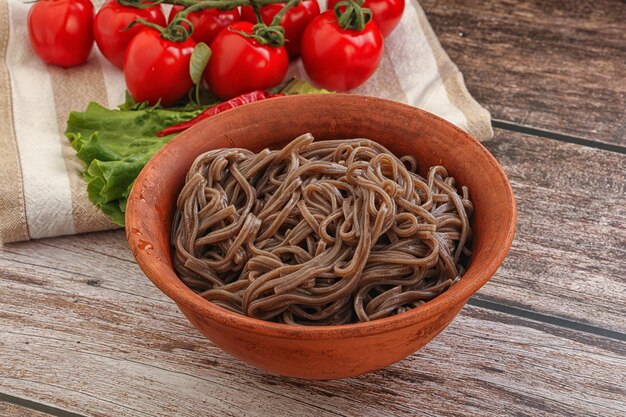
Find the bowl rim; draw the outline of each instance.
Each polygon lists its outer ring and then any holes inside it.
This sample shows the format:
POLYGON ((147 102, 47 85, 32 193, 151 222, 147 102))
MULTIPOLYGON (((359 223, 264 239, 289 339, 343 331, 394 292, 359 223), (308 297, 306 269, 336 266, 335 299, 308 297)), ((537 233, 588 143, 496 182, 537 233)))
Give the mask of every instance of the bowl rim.
POLYGON ((278 97, 267 101, 261 101, 229 110, 204 121, 180 134, 165 145, 150 159, 137 178, 129 196, 126 211, 126 233, 129 246, 140 267, 148 278, 164 293, 187 311, 227 327, 278 338, 309 340, 320 340, 365 337, 400 329, 413 325, 418 320, 424 321, 439 315, 460 303, 464 303, 495 274, 505 258, 513 241, 517 222, 517 209, 511 185, 502 168, 495 158, 480 142, 465 131, 440 117, 419 108, 406 104, 380 98, 349 94, 315 94, 278 97), (424 304, 404 313, 372 321, 338 325, 314 326, 298 326, 271 322, 237 314, 218 306, 203 298, 185 285, 178 277, 172 267, 164 268, 159 266, 157 260, 145 251, 139 249, 143 240, 138 237, 144 235, 130 232, 137 231, 138 224, 134 220, 142 215, 138 207, 139 200, 143 200, 138 185, 147 182, 154 182, 158 170, 152 169, 165 156, 203 125, 233 112, 244 112, 257 107, 267 106, 268 102, 308 100, 340 100, 346 96, 355 101, 371 102, 370 104, 396 107, 397 112, 410 112, 421 113, 422 117, 451 126, 468 145, 479 151, 496 172, 506 191, 501 197, 509 210, 508 223, 505 238, 486 267, 479 272, 472 271, 471 264, 461 280, 446 291, 424 304))

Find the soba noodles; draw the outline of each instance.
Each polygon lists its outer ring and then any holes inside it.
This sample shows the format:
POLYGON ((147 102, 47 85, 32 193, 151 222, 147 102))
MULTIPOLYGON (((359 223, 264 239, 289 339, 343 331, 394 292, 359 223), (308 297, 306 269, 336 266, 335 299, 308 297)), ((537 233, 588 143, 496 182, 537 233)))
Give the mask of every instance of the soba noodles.
POLYGON ((263 150, 257 154, 245 149, 216 149, 200 155, 192 165, 178 199, 172 234, 175 268, 183 282, 207 300, 231 311, 264 320, 303 325, 330 325, 369 321, 401 313, 420 305, 442 293, 460 279, 470 252, 468 245, 471 238, 469 219, 473 209, 466 186, 457 192, 455 181, 442 165, 431 167, 425 179, 418 174, 416 160, 408 155, 399 159, 382 146, 368 139, 339 140, 315 142, 310 133, 297 138, 280 150, 263 150))

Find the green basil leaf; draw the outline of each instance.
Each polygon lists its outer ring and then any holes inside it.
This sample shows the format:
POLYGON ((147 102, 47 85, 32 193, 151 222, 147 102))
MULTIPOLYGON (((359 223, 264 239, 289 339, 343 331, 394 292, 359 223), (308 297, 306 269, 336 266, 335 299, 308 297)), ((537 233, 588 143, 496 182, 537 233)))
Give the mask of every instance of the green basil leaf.
POLYGON ((194 84, 199 84, 202 78, 203 73, 206 66, 211 56, 211 50, 205 43, 201 42, 195 46, 190 61, 190 65, 189 69, 191 78, 194 84))

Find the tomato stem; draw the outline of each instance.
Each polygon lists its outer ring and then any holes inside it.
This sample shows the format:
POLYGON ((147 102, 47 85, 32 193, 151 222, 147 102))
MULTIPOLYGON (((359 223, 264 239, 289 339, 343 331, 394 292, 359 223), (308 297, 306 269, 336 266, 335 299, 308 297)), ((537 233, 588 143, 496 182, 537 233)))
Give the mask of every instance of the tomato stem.
POLYGON ((256 5, 256 4, 252 6, 254 12, 257 20, 257 23, 263 22, 261 12, 260 6, 256 5))
POLYGON ((259 13, 258 15, 257 13, 258 23, 254 25, 252 33, 248 33, 236 30, 230 30, 245 37, 253 38, 263 45, 269 45, 275 47, 280 47, 284 45, 285 41, 284 29, 280 24, 281 19, 290 8, 298 4, 302 0, 290 0, 274 17, 270 25, 265 24, 262 20, 259 13))
POLYGON ((145 0, 117 0, 118 3, 122 5, 138 8, 145 8, 152 7, 159 4, 183 5, 186 9, 193 7, 193 11, 197 11, 212 8, 223 10, 229 10, 241 6, 252 6, 256 5, 260 7, 265 5, 285 2, 285 0, 199 0, 155 0, 145 3, 145 0))
POLYGON ((138 24, 154 29, 160 32, 162 38, 174 42, 183 42, 189 38, 193 31, 193 24, 186 17, 177 15, 167 27, 163 27, 157 24, 153 23, 141 18, 138 18, 133 21, 125 28, 121 31, 126 31, 138 24))
POLYGON ((364 0, 345 0, 337 3, 334 8, 334 13, 337 18, 337 22, 342 29, 351 30, 362 31, 372 18, 373 17, 372 12, 369 8, 362 7, 364 0))
POLYGON ((180 13, 175 16, 175 17, 168 25, 165 32, 162 35, 163 38, 170 40, 174 42, 182 42, 188 39, 191 35, 193 33, 194 27, 191 21, 186 18, 186 15, 180 15, 180 13))
POLYGON ((123 6, 126 6, 133 7, 141 9, 145 9, 156 6, 164 2, 164 0, 154 0, 149 2, 145 2, 145 0, 117 0, 117 3, 123 6))
POLYGON ((254 26, 253 34, 238 32, 244 36, 255 38, 259 43, 279 47, 285 44, 284 28, 278 24, 288 9, 298 4, 301 0, 290 0, 273 19, 270 25, 266 25, 261 19, 258 10, 260 6, 284 2, 284 0, 162 0, 155 0, 145 4, 143 0, 117 0, 120 4, 137 8, 145 8, 164 3, 178 5, 182 5, 186 8, 179 12, 166 28, 153 24, 142 19, 137 19, 123 30, 127 30, 136 24, 140 23, 146 26, 159 30, 163 38, 175 42, 181 42, 190 37, 193 31, 193 25, 186 17, 191 13, 207 9, 229 10, 241 6, 252 5, 260 21, 254 26))
POLYGON ((300 0, 290 0, 274 17, 272 21, 270 26, 277 26, 279 25, 282 18, 287 12, 289 9, 295 6, 299 3, 300 3, 300 0))
POLYGON ((140 24, 144 26, 149 27, 158 31, 162 34, 165 32, 165 28, 161 26, 141 18, 138 18, 134 20, 120 32, 124 32, 129 30, 138 24, 140 24))

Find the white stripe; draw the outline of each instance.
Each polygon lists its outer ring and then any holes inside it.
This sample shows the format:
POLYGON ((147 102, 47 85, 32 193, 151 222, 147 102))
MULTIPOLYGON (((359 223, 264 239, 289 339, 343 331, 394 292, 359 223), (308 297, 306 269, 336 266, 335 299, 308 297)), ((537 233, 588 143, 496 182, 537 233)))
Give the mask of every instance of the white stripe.
POLYGON ((36 56, 29 44, 26 26, 28 10, 33 4, 25 4, 17 0, 10 0, 8 4, 11 24, 6 60, 10 75, 12 94, 15 130, 23 175, 27 220, 31 239, 75 233, 72 215, 72 200, 68 176, 61 150, 61 146, 50 77, 45 64, 36 56))
POLYGON ((398 26, 386 40, 385 48, 389 51, 390 58, 394 65, 394 69, 402 87, 408 98, 410 104, 433 113, 466 130, 469 128, 465 114, 449 100, 443 81, 440 76, 433 51, 421 26, 415 5, 413 1, 407 1, 403 16, 398 26))
POLYGON ((125 84, 123 71, 112 64, 98 51, 95 51, 90 58, 91 59, 95 57, 99 62, 101 67, 107 96, 107 104, 109 108, 114 108, 121 104, 123 104, 125 100, 125 84))

